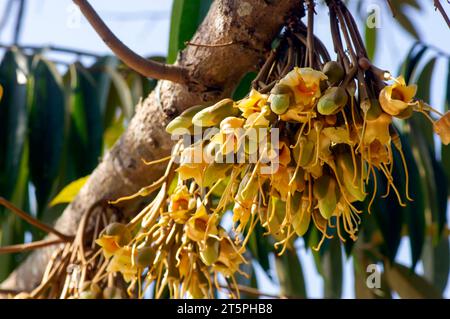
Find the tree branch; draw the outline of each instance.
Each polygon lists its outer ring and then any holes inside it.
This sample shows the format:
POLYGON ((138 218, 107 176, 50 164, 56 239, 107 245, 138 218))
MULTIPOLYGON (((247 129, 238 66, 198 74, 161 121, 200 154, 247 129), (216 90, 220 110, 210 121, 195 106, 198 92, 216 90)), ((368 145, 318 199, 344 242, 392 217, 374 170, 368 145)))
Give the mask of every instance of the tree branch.
POLYGON ((14 47, 18 48, 20 50, 28 50, 36 52, 37 51, 47 51, 45 50, 63 53, 72 54, 79 56, 83 56, 95 58, 99 58, 103 56, 102 55, 92 52, 65 47, 50 45, 43 46, 27 45, 10 45, 2 43, 0 43, 0 48, 5 49, 10 49, 14 47))
POLYGON ((21 218, 29 223, 34 226, 50 234, 53 234, 60 238, 60 239, 64 241, 68 241, 72 238, 71 237, 65 235, 51 227, 43 223, 37 219, 26 213, 17 207, 13 204, 2 197, 0 197, 0 205, 3 205, 21 218))
POLYGON ((450 20, 447 14, 441 4, 439 0, 434 0, 434 4, 436 9, 440 11, 440 12, 447 24, 450 29, 450 20))
MULTIPOLYGON (((165 132, 165 126, 171 119, 190 106, 215 102, 222 98, 230 96, 242 77, 247 73, 255 70, 265 58, 265 53, 269 52, 271 43, 289 17, 298 13, 302 6, 302 0, 289 0, 279 1, 274 4, 268 4, 263 0, 242 0, 238 1, 216 0, 212 4, 208 14, 192 39, 191 43, 227 43, 232 42, 237 44, 223 47, 208 47, 188 46, 179 56, 177 63, 181 67, 190 67, 195 78, 202 86, 189 87, 168 81, 159 82, 157 90, 153 91, 147 99, 137 107, 136 112, 126 131, 117 143, 105 156, 74 200, 65 210, 55 225, 55 229, 65 234, 75 234, 81 220, 93 205, 101 200, 112 200, 135 193, 143 187, 150 185, 163 175, 165 163, 155 164, 150 169, 141 160, 152 161, 169 155, 173 144, 170 135, 165 132)), ((29 291, 38 285, 41 280, 47 264, 55 250, 52 245, 31 253, 25 261, 0 285, 2 289, 29 291)), ((139 201, 129 201, 121 213, 132 216, 139 201)))
POLYGON ((118 58, 129 67, 144 76, 156 79, 167 80, 177 83, 186 84, 189 82, 187 69, 179 66, 171 65, 148 60, 137 54, 129 48, 115 36, 89 3, 87 0, 72 0, 78 6, 85 17, 97 33, 118 58))
POLYGON ((66 242, 65 240, 59 239, 44 239, 46 240, 42 240, 29 243, 13 245, 2 247, 0 247, 0 255, 2 254, 6 254, 22 252, 36 249, 41 248, 52 245, 54 245, 66 242))

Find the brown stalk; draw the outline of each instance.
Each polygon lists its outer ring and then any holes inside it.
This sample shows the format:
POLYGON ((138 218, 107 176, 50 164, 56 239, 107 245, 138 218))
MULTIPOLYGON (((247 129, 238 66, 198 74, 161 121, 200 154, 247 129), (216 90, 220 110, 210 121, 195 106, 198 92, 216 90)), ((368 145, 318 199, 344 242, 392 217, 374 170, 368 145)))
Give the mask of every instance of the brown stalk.
POLYGON ((78 6, 85 17, 97 33, 118 58, 124 62, 128 67, 145 76, 156 79, 167 80, 177 83, 186 84, 189 82, 187 69, 181 67, 157 62, 146 59, 137 54, 129 48, 119 39, 111 31, 87 0, 72 0, 78 6))
POLYGON ((38 220, 20 209, 13 204, 2 197, 0 197, 0 205, 2 205, 10 210, 21 218, 29 223, 34 226, 48 233, 54 234, 55 235, 61 239, 61 240, 66 242, 71 240, 73 238, 71 237, 63 234, 51 227, 43 223, 38 220))
POLYGON ((436 9, 440 12, 447 24, 450 29, 450 19, 442 6, 439 0, 434 0, 434 5, 436 9))
POLYGON ((315 53, 314 46, 314 16, 315 12, 314 7, 315 7, 314 0, 309 0, 307 1, 308 9, 308 21, 307 36, 308 58, 310 67, 315 67, 313 66, 314 58, 314 51, 315 53))
POLYGON ((29 243, 13 245, 2 247, 0 247, 0 255, 3 254, 17 253, 36 249, 41 248, 52 245, 61 244, 59 243, 64 243, 65 241, 61 239, 54 239, 52 240, 42 240, 29 243))

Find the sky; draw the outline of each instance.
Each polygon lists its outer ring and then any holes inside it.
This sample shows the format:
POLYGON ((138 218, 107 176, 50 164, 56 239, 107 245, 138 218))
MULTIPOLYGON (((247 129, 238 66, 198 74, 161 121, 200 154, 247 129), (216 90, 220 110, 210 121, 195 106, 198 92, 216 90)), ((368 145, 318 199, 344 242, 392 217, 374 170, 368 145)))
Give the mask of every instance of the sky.
MULTIPOLYGON (((167 55, 172 0, 90 0, 91 3, 116 35, 133 50, 144 56, 167 55)), ((22 34, 19 43, 23 45, 35 45, 39 46, 52 45, 74 48, 105 55, 110 52, 70 0, 28 0, 22 34)), ((389 70, 395 75, 401 62, 407 54, 414 42, 413 38, 399 28, 386 8, 384 0, 363 0, 363 10, 370 8, 380 8, 380 25, 375 62, 380 68, 389 70)), ((409 11, 410 18, 417 24, 422 41, 437 48, 445 54, 450 56, 450 32, 443 19, 435 10, 430 0, 419 0, 425 10, 419 14, 413 10, 409 11)), ((304 270, 309 297, 318 298, 322 297, 323 281, 316 271, 311 254, 299 247, 299 255, 304 270)), ((444 59, 439 59, 435 71, 436 75, 433 79, 431 104, 438 109, 443 109, 445 79, 448 68, 444 59)), ((327 14, 318 10, 315 32, 331 51, 331 42, 327 14)), ((351 260, 346 260, 345 265, 343 298, 353 298, 353 276, 351 270, 351 260)), ((404 239, 401 244, 397 261, 409 266, 411 260, 408 241, 404 239)), ((0 33, 0 44, 11 44, 14 17, 10 18, 8 23, 0 33)), ((270 282, 258 269, 258 277, 263 283, 261 290, 273 293, 279 290, 277 285, 270 282)), ((71 62, 79 58, 72 55, 50 53, 49 57, 58 61, 71 62)), ((4 11, 7 0, 0 0, 0 13, 4 11)), ((441 2, 450 14, 450 5, 445 1, 441 2)), ((445 294, 446 298, 450 298, 450 285, 448 285, 445 294)), ((420 263, 416 270, 419 274, 424 270, 420 263)), ((88 63, 89 59, 81 60, 88 63)))

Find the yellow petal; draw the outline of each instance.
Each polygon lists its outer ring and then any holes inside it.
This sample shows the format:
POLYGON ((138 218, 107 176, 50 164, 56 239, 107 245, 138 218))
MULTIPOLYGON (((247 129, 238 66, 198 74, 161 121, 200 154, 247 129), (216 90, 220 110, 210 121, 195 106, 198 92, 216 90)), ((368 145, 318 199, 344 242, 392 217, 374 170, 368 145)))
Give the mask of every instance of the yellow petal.
POLYGON ((439 135, 443 144, 446 145, 450 144, 450 111, 447 111, 439 120, 435 122, 434 127, 435 132, 439 135))

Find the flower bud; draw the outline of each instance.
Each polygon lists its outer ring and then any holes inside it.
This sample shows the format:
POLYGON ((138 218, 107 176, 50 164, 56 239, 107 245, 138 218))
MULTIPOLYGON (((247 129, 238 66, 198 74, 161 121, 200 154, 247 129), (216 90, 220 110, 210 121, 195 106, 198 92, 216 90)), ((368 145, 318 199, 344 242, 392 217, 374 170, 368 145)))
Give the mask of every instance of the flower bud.
POLYGON ((222 120, 230 116, 236 116, 239 112, 238 108, 234 107, 234 101, 230 99, 224 99, 211 106, 204 109, 199 112, 193 116, 192 121, 193 124, 199 127, 209 127, 219 125, 222 120))
POLYGON ((342 81, 345 75, 345 72, 341 64, 335 61, 330 61, 325 64, 323 68, 323 72, 328 78, 329 84, 333 85, 337 84, 342 81))
POLYGON ((325 219, 329 219, 333 214, 336 208, 339 198, 338 199, 339 194, 338 187, 336 180, 332 177, 328 175, 323 175, 318 179, 314 181, 313 190, 314 196, 318 201, 318 207, 321 214, 325 219))
POLYGON ((138 267, 143 268, 144 268, 148 267, 152 265, 155 259, 156 254, 155 250, 151 247, 145 247, 138 249, 137 254, 135 258, 135 263, 138 267))
POLYGON ((447 111, 439 120, 435 122, 434 127, 435 132, 439 135, 443 144, 446 145, 450 144, 450 111, 447 111))
POLYGON ((325 93, 319 100, 317 107, 318 112, 323 115, 330 115, 335 114, 344 106, 345 106, 348 101, 348 96, 346 92, 343 88, 339 87, 330 87, 325 93))
POLYGON ((205 108, 206 106, 202 105, 198 105, 190 108, 181 113, 179 116, 174 119, 166 126, 166 130, 169 134, 173 134, 178 130, 183 129, 191 131, 193 126, 192 122, 192 118, 199 112, 205 108))
POLYGON ((109 236, 117 236, 117 242, 120 246, 124 246, 130 242, 132 237, 130 232, 127 227, 127 226, 121 223, 114 222, 114 223, 109 224, 105 229, 105 234, 109 236))
POLYGON ((106 299, 123 299, 124 297, 122 292, 119 288, 115 287, 108 287, 104 289, 103 294, 103 298, 106 299))
POLYGON ((219 252, 220 242, 216 238, 210 237, 209 237, 204 244, 204 246, 200 251, 200 256, 205 265, 209 266, 213 264, 218 258, 219 256, 219 252))

